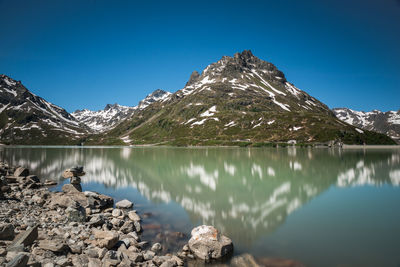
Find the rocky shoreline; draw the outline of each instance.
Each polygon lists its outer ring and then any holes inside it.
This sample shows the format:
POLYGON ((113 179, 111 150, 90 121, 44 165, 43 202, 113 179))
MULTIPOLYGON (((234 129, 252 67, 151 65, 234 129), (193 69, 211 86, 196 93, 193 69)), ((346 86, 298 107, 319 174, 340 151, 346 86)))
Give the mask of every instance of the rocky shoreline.
MULTIPOLYGON (((80 177, 85 174, 82 169, 70 169, 63 173, 63 177, 71 179, 71 184, 65 184, 62 188, 62 192, 54 192, 48 189, 57 183, 50 181, 42 182, 36 175, 30 175, 28 169, 21 167, 12 167, 0 162, 0 266, 90 266, 160 266, 164 267, 183 266, 201 266, 208 262, 218 260, 218 265, 227 266, 221 259, 229 259, 233 251, 232 241, 227 237, 222 235, 213 226, 201 226, 192 230, 192 236, 188 243, 184 243, 179 251, 174 253, 168 253, 164 246, 156 240, 150 241, 142 240, 142 232, 147 230, 141 225, 142 219, 133 208, 134 204, 128 200, 122 200, 114 204, 114 200, 108 196, 94 192, 87 191, 81 192, 80 177)), ((231 258, 228 264, 232 266, 260 266, 251 255, 245 254, 231 258)), ((271 265, 272 261, 262 266, 302 266, 290 261, 284 265, 281 260, 277 265, 271 265)))

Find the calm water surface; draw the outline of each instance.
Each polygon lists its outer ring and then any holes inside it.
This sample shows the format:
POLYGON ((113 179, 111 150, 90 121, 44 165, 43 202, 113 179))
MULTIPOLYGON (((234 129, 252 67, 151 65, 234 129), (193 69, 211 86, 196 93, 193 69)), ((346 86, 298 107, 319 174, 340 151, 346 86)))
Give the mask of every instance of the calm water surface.
MULTIPOLYGON (((189 234, 192 228, 200 224, 214 225, 233 240, 236 254, 248 252, 258 257, 274 257, 295 259, 309 266, 400 266, 400 150, 341 150, 288 148, 272 149, 218 148, 85 148, 51 147, 0 147, 0 159, 14 165, 26 166, 43 179, 53 179, 61 182, 57 189, 64 183, 60 175, 64 169, 77 165, 83 165, 87 174, 83 179, 83 189, 95 191, 113 196, 117 200, 126 198, 134 202, 139 213, 150 212, 154 215, 145 220, 143 224, 161 224, 163 231, 177 231, 189 234)), ((155 234, 161 230, 155 228, 146 232, 155 234)))

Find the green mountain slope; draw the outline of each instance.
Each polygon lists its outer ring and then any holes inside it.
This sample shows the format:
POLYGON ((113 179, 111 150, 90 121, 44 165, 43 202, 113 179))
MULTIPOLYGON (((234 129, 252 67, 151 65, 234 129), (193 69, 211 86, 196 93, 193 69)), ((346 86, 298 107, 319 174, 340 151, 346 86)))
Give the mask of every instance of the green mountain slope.
POLYGON ((248 50, 230 57, 225 56, 217 62, 210 65, 200 74, 194 71, 184 88, 171 95, 162 102, 154 103, 138 113, 130 119, 124 121, 112 130, 103 134, 87 137, 86 144, 160 144, 183 145, 219 145, 246 144, 259 145, 269 142, 286 142, 290 140, 295 140, 299 143, 313 143, 335 141, 342 141, 349 144, 394 144, 393 140, 385 135, 358 129, 337 119, 331 110, 325 105, 287 81, 283 73, 272 64, 257 58, 248 50))

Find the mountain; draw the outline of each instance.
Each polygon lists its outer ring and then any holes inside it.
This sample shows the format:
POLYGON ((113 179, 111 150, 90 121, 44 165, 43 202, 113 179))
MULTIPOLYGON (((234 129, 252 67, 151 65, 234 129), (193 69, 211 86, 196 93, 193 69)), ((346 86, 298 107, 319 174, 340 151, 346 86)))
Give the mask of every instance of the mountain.
POLYGON ((162 101, 166 100, 171 93, 158 89, 152 93, 146 96, 146 98, 140 101, 138 105, 134 107, 124 106, 117 104, 107 104, 104 110, 93 111, 86 109, 81 110, 77 110, 71 114, 76 120, 84 124, 90 128, 92 132, 98 133, 107 131, 113 128, 119 123, 124 120, 131 117, 136 111, 145 109, 146 107, 155 102, 162 101))
POLYGON ((363 131, 337 119, 334 114, 327 106, 286 80, 284 74, 273 65, 254 56, 248 49, 240 53, 236 53, 233 57, 225 56, 220 60, 206 67, 201 74, 193 72, 184 88, 167 97, 163 101, 154 103, 140 110, 107 133, 90 137, 87 141, 90 144, 160 144, 183 145, 223 145, 242 144, 262 145, 267 142, 286 142, 290 140, 307 143, 336 141, 340 140, 346 143, 371 144, 378 143, 393 144, 393 140, 383 135, 368 131, 363 131))
POLYGON ((55 105, 32 93, 18 81, 12 79, 5 75, 0 75, 0 143, 6 144, 79 144, 80 140, 88 133, 88 129, 80 123, 64 109, 55 105))
POLYGON ((370 112, 359 111, 355 111, 347 108, 336 108, 332 110, 338 118, 343 121, 347 123, 366 130, 373 131, 385 134, 400 143, 400 110, 396 111, 392 111, 384 112, 378 110, 374 110, 370 112))
POLYGON ((112 128, 122 120, 132 115, 135 109, 134 107, 123 106, 116 104, 112 105, 108 103, 105 108, 102 110, 97 111, 93 111, 86 109, 81 110, 77 110, 71 114, 76 120, 84 124, 89 127, 92 132, 102 132, 108 130, 112 128))

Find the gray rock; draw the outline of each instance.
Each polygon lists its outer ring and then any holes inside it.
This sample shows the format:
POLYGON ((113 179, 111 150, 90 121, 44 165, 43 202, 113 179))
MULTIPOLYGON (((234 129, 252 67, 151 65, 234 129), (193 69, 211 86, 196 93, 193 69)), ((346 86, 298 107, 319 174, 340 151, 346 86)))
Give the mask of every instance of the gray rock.
POLYGON ((116 208, 127 209, 131 208, 133 207, 133 203, 130 201, 126 199, 122 200, 116 203, 116 208))
POLYGON ((29 169, 23 167, 19 167, 15 170, 14 175, 16 177, 25 177, 29 175, 29 169))
POLYGON ((128 233, 128 236, 130 236, 137 241, 140 241, 140 238, 136 232, 132 232, 128 233))
POLYGON ((102 264, 100 260, 96 258, 89 258, 88 267, 97 267, 102 266, 102 264))
POLYGON ((89 222, 89 225, 96 227, 97 226, 101 226, 105 223, 104 216, 100 214, 96 214, 92 216, 89 222))
POLYGON ((212 259, 219 259, 233 252, 233 245, 231 239, 219 233, 218 230, 211 226, 202 225, 193 229, 191 233, 192 236, 188 243, 190 250, 194 253, 196 257, 203 260, 208 261, 212 259))
POLYGON ((43 205, 45 202, 45 200, 41 197, 37 195, 34 195, 31 200, 36 204, 41 205, 43 205))
POLYGON ((28 246, 32 244, 38 237, 38 229, 39 225, 38 224, 25 231, 18 234, 11 246, 12 247, 16 247, 21 245, 26 246, 28 246))
POLYGON ((120 230, 122 233, 127 234, 131 232, 134 232, 136 228, 135 227, 134 222, 130 221, 125 221, 125 222, 120 229, 120 230))
POLYGON ((150 260, 152 260, 155 255, 155 252, 151 251, 152 250, 147 250, 143 255, 143 257, 145 261, 150 260))
POLYGON ((14 230, 14 226, 10 223, 1 223, 0 226, 0 240, 13 240, 15 236, 14 230))
POLYGON ((46 250, 59 253, 60 252, 65 252, 67 249, 68 251, 68 245, 67 245, 60 240, 40 240, 38 246, 43 249, 46 250))
POLYGON ((33 183, 40 183, 40 179, 35 175, 28 175, 27 177, 27 181, 33 183))
POLYGON ((118 251, 110 250, 106 253, 106 254, 103 259, 103 262, 106 264, 115 265, 119 264, 122 260, 122 253, 118 251))
POLYGON ((133 224, 134 222, 135 230, 138 234, 139 233, 143 230, 142 229, 141 225, 139 221, 134 221, 133 224))
POLYGON ((162 267, 173 267, 177 266, 176 262, 171 260, 169 260, 164 262, 159 266, 162 267))
POLYGON ((135 221, 141 221, 141 219, 137 213, 133 211, 129 211, 131 212, 128 212, 128 216, 130 220, 135 221))
POLYGON ((80 185, 81 183, 81 178, 79 177, 73 176, 75 177, 71 177, 70 179, 70 183, 74 185, 80 185))
POLYGON ((130 260, 136 263, 142 262, 144 260, 143 255, 143 254, 139 252, 135 252, 128 250, 129 251, 125 251, 124 254, 127 255, 130 260))
POLYGON ((164 262, 172 259, 172 257, 170 256, 154 256, 153 260, 152 258, 153 263, 154 263, 158 266, 159 266, 164 262))
POLYGON ((122 215, 122 211, 119 209, 113 209, 112 214, 113 217, 118 217, 122 215))
POLYGON ((119 239, 119 235, 115 232, 111 231, 103 231, 95 229, 93 230, 94 236, 97 240, 98 238, 97 245, 101 248, 106 247, 104 248, 110 249, 116 245, 119 239))
POLYGON ((121 227, 123 224, 124 223, 123 220, 117 218, 113 218, 112 220, 111 218, 111 222, 110 220, 111 224, 112 224, 117 227, 121 227))
POLYGON ((7 263, 6 267, 25 267, 27 264, 29 260, 29 254, 27 253, 18 253, 11 261, 7 263))
POLYGON ((86 212, 84 208, 83 207, 71 208, 73 207, 68 207, 65 212, 69 222, 85 222, 86 220, 86 212))
POLYGON ((72 184, 64 184, 62 187, 62 191, 66 193, 81 192, 77 187, 72 184))
POLYGON ((151 247, 151 251, 156 252, 156 253, 162 249, 162 247, 160 243, 156 243, 152 245, 154 246, 151 247))
POLYGON ((231 261, 231 266, 236 267, 259 267, 261 266, 257 263, 252 255, 245 253, 247 254, 243 254, 233 257, 231 261))
POLYGON ((64 171, 62 175, 64 178, 68 178, 81 176, 85 175, 85 172, 83 171, 83 167, 73 167, 75 168, 71 168, 64 171))
POLYGON ((66 258, 68 257, 62 256, 60 257, 59 257, 55 260, 55 264, 58 266, 64 267, 69 265, 69 260, 66 258))

